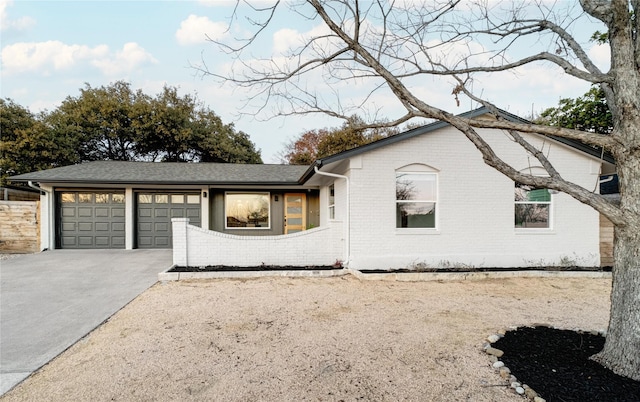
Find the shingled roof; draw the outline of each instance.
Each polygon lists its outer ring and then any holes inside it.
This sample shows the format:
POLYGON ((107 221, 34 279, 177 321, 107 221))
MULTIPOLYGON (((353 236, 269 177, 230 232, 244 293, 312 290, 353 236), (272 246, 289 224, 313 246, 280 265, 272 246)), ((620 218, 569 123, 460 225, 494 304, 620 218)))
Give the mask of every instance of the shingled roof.
POLYGON ((108 161, 95 161, 18 175, 9 179, 13 181, 23 181, 69 183, 124 184, 208 184, 279 185, 298 185, 300 177, 309 166, 256 164, 196 163, 172 163, 108 161))

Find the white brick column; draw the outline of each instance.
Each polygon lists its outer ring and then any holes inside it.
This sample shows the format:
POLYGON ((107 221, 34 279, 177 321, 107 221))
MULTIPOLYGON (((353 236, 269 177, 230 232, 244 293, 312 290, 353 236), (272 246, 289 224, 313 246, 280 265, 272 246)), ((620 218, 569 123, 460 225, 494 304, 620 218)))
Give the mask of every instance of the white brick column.
POLYGON ((187 226, 189 223, 189 218, 173 218, 172 221, 173 253, 173 264, 179 266, 188 266, 188 251, 187 226))

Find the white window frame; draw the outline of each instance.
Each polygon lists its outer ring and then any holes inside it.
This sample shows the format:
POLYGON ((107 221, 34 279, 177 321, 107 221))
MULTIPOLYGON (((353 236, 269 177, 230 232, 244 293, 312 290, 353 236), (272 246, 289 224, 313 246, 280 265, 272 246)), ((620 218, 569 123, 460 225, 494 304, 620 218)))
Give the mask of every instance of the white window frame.
POLYGON ((225 192, 224 205, 224 222, 226 230, 271 230, 271 196, 270 192, 258 191, 231 191, 225 192), (240 227, 228 226, 228 218, 227 214, 228 200, 228 195, 240 195, 238 194, 255 195, 266 195, 268 202, 268 225, 265 227, 240 227))
POLYGON ((328 203, 328 216, 329 220, 335 220, 335 183, 332 183, 332 184, 328 186, 328 197, 327 195, 328 203))
MULTIPOLYGON (((547 232, 553 232, 553 226, 554 192, 550 190, 545 188, 549 193, 549 201, 515 201, 515 190, 518 183, 513 181, 514 197, 514 228, 517 232, 524 233, 547 232), (516 226, 515 217, 515 211, 516 205, 548 205, 548 220, 547 218, 548 226, 546 227, 526 227, 516 226)), ((536 189, 531 190, 526 191, 532 191, 536 189)))
MULTIPOLYGON (((405 203, 430 203, 434 204, 434 227, 419 227, 411 228, 399 227, 396 219, 395 227, 397 231, 404 232, 426 231, 429 232, 437 232, 439 227, 439 200, 438 202, 439 194, 439 175, 437 172, 429 171, 412 171, 396 170, 395 177, 394 190, 397 189, 398 176, 403 175, 429 175, 435 178, 435 199, 405 200, 398 200, 396 194, 394 206, 397 212, 398 204, 405 203)), ((393 216, 397 219, 396 212, 393 216)))

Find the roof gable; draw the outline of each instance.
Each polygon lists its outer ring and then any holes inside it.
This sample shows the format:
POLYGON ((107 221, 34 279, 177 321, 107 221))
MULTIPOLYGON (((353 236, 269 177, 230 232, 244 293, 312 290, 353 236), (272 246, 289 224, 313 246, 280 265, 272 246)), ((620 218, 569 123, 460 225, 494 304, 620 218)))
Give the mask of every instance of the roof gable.
MULTIPOLYGON (((314 175, 314 168, 343 160, 367 152, 419 136, 430 133, 449 126, 449 123, 437 121, 432 123, 403 132, 377 141, 317 160, 314 165, 310 166, 304 174, 301 180, 305 182, 314 175)), ((603 153, 601 148, 595 148, 578 141, 550 135, 547 137, 593 157, 601 158, 610 163, 615 164, 613 157, 609 154, 603 153)), ((482 116, 490 116, 489 108, 483 107, 457 115, 469 119, 473 119, 486 118, 482 116)), ((527 124, 532 123, 527 120, 507 112, 500 110, 504 117, 511 122, 527 124)))

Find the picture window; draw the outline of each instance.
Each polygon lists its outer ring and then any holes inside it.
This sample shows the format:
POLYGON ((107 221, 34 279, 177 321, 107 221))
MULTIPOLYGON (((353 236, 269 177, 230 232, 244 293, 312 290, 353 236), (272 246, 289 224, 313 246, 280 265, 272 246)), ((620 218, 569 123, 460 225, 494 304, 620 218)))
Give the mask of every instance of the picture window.
POLYGON ((226 193, 225 198, 225 225, 227 229, 270 229, 270 193, 226 193))

